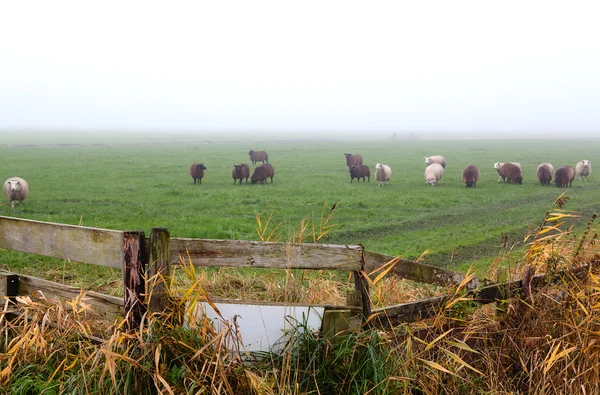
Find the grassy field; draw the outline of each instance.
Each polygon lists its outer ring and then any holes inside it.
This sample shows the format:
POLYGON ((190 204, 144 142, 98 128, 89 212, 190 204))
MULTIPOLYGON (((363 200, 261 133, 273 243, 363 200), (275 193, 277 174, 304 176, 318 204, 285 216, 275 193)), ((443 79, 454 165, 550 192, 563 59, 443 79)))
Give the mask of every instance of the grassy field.
MULTIPOLYGON (((422 262, 462 270, 472 265, 483 270, 501 253, 512 246, 519 248, 525 234, 537 226, 554 201, 565 189, 539 186, 535 174, 538 164, 547 161, 558 167, 586 158, 597 164, 596 153, 600 152, 600 140, 472 140, 288 141, 220 141, 220 135, 120 136, 85 133, 80 135, 3 135, 0 141, 0 177, 19 175, 29 181, 31 192, 25 204, 12 211, 8 203, 0 207, 0 215, 120 230, 149 230, 153 227, 167 227, 175 237, 257 240, 257 215, 264 221, 272 214, 271 225, 280 224, 281 241, 290 239, 303 219, 314 218, 317 224, 323 210, 337 203, 332 222, 338 225, 321 242, 340 244, 362 244, 368 250, 414 258, 428 251, 422 262), (265 185, 233 185, 231 170, 234 163, 249 163, 247 151, 251 149, 266 150, 275 169, 274 183, 265 185), (426 186, 424 179, 424 155, 443 154, 449 163, 439 186, 426 186), (524 185, 497 183, 497 174, 491 165, 497 161, 518 161, 523 165, 524 185), (351 182, 345 164, 344 152, 360 153, 372 172, 371 182, 351 182), (461 170, 470 163, 480 167, 481 176, 476 188, 467 190, 461 182, 461 170), (390 164, 393 172, 391 184, 378 189, 374 177, 375 162, 390 164), (189 164, 202 161, 208 169, 201 185, 194 185, 188 173, 189 164)), ((587 184, 576 180, 566 194, 571 198, 566 208, 581 213, 581 218, 574 221, 576 225, 585 225, 592 213, 600 211, 600 184, 593 173, 587 184)), ((22 267, 44 265, 46 260, 0 250, 0 265, 20 273, 22 267)))

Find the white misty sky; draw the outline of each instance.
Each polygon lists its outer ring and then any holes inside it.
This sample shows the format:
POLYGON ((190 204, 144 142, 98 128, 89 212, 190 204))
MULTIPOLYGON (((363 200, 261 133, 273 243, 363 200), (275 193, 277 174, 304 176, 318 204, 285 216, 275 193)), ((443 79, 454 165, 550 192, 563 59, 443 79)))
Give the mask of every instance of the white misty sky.
POLYGON ((600 130, 600 3, 573 1, 296 1, 50 1, 7 1, 0 3, 0 128, 116 128, 318 130, 557 130, 600 130))

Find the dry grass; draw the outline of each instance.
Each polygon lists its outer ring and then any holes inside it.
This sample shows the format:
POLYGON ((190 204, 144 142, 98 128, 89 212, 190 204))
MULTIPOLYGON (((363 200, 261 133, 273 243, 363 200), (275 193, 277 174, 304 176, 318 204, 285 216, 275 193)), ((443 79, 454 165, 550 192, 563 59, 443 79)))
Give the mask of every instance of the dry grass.
MULTIPOLYGON (((217 333, 206 319, 188 321, 188 328, 179 325, 187 311, 184 307, 199 301, 211 301, 208 293, 237 294, 246 298, 254 294, 285 301, 306 300, 312 303, 342 302, 350 281, 318 273, 311 277, 292 271, 284 271, 276 280, 258 276, 249 278, 225 271, 197 272, 191 266, 181 265, 187 282, 183 299, 171 311, 150 316, 139 332, 125 333, 123 321, 100 327, 82 297, 64 304, 39 296, 19 298, 20 315, 10 321, 0 314, 0 393, 80 393, 135 394, 154 393, 177 394, 302 394, 306 393, 493 394, 523 393, 532 394, 600 394, 600 277, 596 272, 600 259, 593 217, 584 233, 575 237, 565 221, 574 214, 564 210, 565 197, 561 196, 540 225, 527 239, 527 247, 518 265, 510 269, 509 278, 520 278, 532 268, 545 275, 535 291, 507 299, 502 312, 491 306, 480 308, 465 296, 467 291, 460 287, 447 294, 452 297, 435 317, 410 325, 402 325, 387 331, 368 329, 359 333, 349 333, 333 341, 307 331, 295 335, 280 354, 266 355, 261 363, 249 364, 243 360, 244 349, 231 350, 224 346, 237 338, 235 325, 217 333)), ((377 303, 386 304, 422 297, 442 290, 420 289, 389 276, 373 277, 372 293, 377 303)))

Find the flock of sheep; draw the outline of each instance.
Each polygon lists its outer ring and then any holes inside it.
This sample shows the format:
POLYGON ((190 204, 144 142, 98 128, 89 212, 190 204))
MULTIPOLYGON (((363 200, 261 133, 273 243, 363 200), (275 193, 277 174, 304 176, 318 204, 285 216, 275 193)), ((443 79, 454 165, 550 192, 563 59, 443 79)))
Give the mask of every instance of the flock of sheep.
MULTIPOLYGON (((256 167, 250 177, 250 168, 248 164, 244 163, 233 165, 232 176, 235 185, 238 180, 240 185, 244 179, 248 182, 249 176, 252 184, 259 183, 266 183, 266 179, 270 179, 273 184, 274 170, 272 165, 268 163, 268 156, 267 152, 250 150, 248 154, 253 165, 254 165, 258 162, 262 162, 262 164, 256 167)), ((206 169, 207 169, 203 163, 192 163, 189 169, 189 172, 194 181, 194 185, 198 182, 201 185, 201 181, 205 174, 206 169)))
MULTIPOLYGON (((587 177, 591 174, 591 164, 589 160, 581 160, 574 166, 563 166, 555 171, 551 163, 543 163, 539 165, 536 172, 539 182, 543 185, 549 185, 553 179, 557 187, 571 186, 573 179, 577 176, 581 180, 587 181, 587 177)), ((250 150, 248 154, 253 165, 259 162, 263 163, 255 167, 251 177, 249 165, 244 163, 233 165, 232 176, 235 185, 238 180, 241 186, 243 180, 251 179, 251 183, 265 183, 269 178, 273 184, 274 170, 272 165, 268 163, 268 154, 264 151, 258 151, 250 150)), ((28 182, 19 177, 11 177, 4 182, 4 193, 13 208, 17 202, 22 203, 26 198, 29 192, 28 182)), ((425 180, 428 185, 436 185, 442 178, 446 165, 446 158, 440 155, 425 157, 426 168, 424 174, 425 180)), ((499 181, 521 184, 523 179, 521 165, 517 162, 496 162, 493 166, 499 176, 499 181)), ((371 176, 369 167, 363 164, 363 158, 360 154, 344 153, 352 184, 355 177, 358 181, 367 179, 369 181, 371 176)), ((475 187, 480 175, 479 169, 472 164, 463 169, 462 174, 463 183, 468 187, 475 187)), ((377 186, 388 184, 391 178, 392 172, 390 166, 378 162, 375 167, 377 186)), ((195 183, 201 184, 207 168, 203 163, 192 163, 189 172, 195 183)))
MULTIPOLYGON (((587 181, 587 177, 591 174, 591 164, 589 160, 582 160, 577 163, 575 167, 565 165, 554 172, 553 166, 549 163, 543 163, 539 165, 536 172, 538 179, 542 185, 549 185, 554 177, 556 187, 571 186, 573 180, 577 175, 581 181, 587 181)), ((436 185, 441 179, 444 173, 446 165, 446 158, 440 155, 425 157, 426 168, 424 174, 425 180, 428 185, 436 185)), ((517 162, 496 162, 493 166, 499 176, 499 181, 510 183, 521 184, 523 179, 521 165, 517 162)), ((355 178, 364 182, 366 177, 370 182, 370 170, 368 166, 364 165, 362 156, 358 154, 345 153, 346 161, 352 182, 355 178)), ((474 165, 469 165, 462 170, 462 180, 466 187, 475 187, 480 175, 478 167, 474 165)), ((388 165, 377 163, 375 167, 377 186, 387 184, 391 177, 391 169, 388 165)))

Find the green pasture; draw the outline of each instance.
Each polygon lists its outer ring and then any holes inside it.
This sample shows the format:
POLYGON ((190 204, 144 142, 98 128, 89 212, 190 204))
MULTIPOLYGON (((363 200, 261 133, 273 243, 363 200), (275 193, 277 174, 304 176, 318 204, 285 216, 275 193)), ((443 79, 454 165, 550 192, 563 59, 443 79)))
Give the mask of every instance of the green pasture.
MULTIPOLYGON (((483 269, 508 248, 520 248, 525 235, 538 225, 556 198, 566 190, 570 199, 566 208, 582 214, 573 224, 583 226, 594 212, 600 211, 600 184, 594 173, 586 184, 575 179, 572 188, 543 187, 537 182, 535 172, 541 162, 551 162, 555 168, 586 158, 598 164, 596 153, 600 152, 600 140, 486 140, 272 141, 251 141, 247 135, 231 141, 220 141, 220 135, 155 135, 130 137, 87 133, 73 137, 57 136, 54 142, 51 135, 2 137, 0 141, 0 177, 21 176, 29 182, 30 194, 25 204, 12 210, 4 199, 0 215, 120 230, 142 230, 148 233, 152 227, 167 227, 174 237, 257 240, 257 215, 263 222, 272 215, 271 228, 280 223, 281 241, 291 239, 303 220, 314 220, 318 227, 324 207, 326 215, 332 204, 338 203, 331 222, 338 225, 320 242, 335 244, 362 244, 369 250, 415 259, 428 250, 422 262, 462 270, 472 265, 483 269), (263 185, 233 185, 231 173, 233 163, 249 163, 248 149, 266 150, 275 171, 274 183, 263 185), (427 186, 424 180, 424 155, 444 154, 448 162, 444 176, 438 186, 427 186), (350 182, 343 152, 360 153, 372 172, 371 182, 350 182), (500 184, 492 165, 497 161, 519 161, 523 168, 523 185, 500 184), (467 189, 461 182, 461 170, 471 164, 478 166, 482 175, 475 189, 467 189), (393 171, 391 184, 377 188, 375 180, 375 162, 389 164, 393 171), (203 162, 208 169, 201 185, 194 185, 187 169, 192 162, 203 162)), ((0 250, 0 266, 17 271, 28 265, 30 270, 51 270, 42 259, 0 250)))

